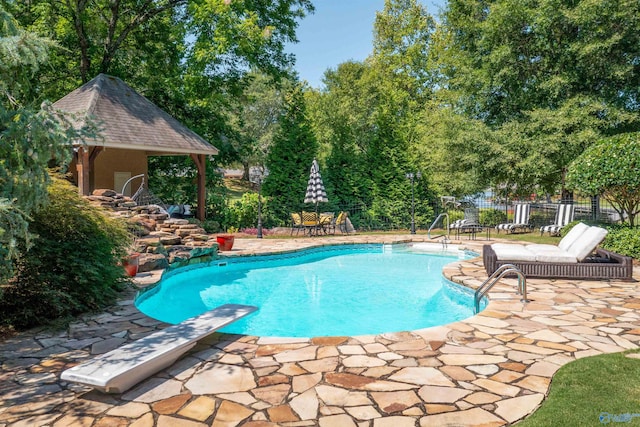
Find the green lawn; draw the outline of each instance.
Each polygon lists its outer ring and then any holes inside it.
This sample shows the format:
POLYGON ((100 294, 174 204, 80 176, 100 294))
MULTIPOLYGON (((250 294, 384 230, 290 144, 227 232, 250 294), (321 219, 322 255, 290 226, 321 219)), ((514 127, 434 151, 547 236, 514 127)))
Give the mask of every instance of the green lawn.
POLYGON ((594 356, 574 361, 562 367, 553 377, 549 395, 540 408, 530 416, 518 424, 518 427, 577 426, 592 426, 606 424, 618 425, 621 423, 627 425, 640 425, 640 359, 626 358, 625 354, 633 353, 637 354, 640 350, 634 350, 629 352, 594 356))
POLYGON ((225 178, 224 181, 230 201, 239 200, 245 192, 254 192, 256 191, 252 188, 252 184, 246 181, 240 180, 242 179, 225 178))

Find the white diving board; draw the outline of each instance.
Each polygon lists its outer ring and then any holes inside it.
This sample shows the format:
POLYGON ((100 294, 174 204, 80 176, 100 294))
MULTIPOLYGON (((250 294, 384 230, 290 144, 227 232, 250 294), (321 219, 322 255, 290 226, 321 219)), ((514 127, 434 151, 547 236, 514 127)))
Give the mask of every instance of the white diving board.
POLYGON ((61 375, 61 380, 87 385, 107 393, 121 393, 157 372, 171 365, 182 355, 197 344, 197 342, 219 329, 257 310, 258 307, 233 304, 226 304, 204 313, 124 345, 107 353, 98 356, 93 359, 66 370, 61 375))

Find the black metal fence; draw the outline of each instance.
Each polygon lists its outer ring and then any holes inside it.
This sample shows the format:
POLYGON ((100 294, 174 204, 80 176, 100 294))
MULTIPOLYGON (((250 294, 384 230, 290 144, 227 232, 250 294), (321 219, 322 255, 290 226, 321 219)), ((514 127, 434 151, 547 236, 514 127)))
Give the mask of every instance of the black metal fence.
MULTIPOLYGON (((439 201, 428 203, 416 201, 414 208, 416 230, 427 231, 441 213, 447 213, 450 222, 464 218, 464 208, 469 207, 476 207, 479 212, 479 223, 485 226, 492 226, 513 220, 514 205, 518 203, 530 203, 530 223, 533 228, 537 229, 544 225, 553 224, 558 206, 562 203, 570 203, 574 205, 574 220, 592 223, 611 224, 620 222, 620 216, 614 209, 598 199, 580 198, 570 201, 511 200, 507 201, 499 201, 484 197, 460 199, 443 198, 439 201)), ((401 207, 396 207, 395 214, 381 213, 386 210, 373 208, 360 203, 344 204, 339 205, 338 209, 349 213, 350 220, 357 230, 368 231, 382 231, 409 230, 411 226, 411 202, 410 200, 401 207)))

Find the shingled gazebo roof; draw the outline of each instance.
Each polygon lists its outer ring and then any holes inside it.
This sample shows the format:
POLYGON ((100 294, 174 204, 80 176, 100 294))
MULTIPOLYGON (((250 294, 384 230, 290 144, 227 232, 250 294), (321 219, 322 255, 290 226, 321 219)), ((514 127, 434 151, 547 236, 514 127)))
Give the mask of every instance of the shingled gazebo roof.
POLYGON ((100 74, 93 79, 65 96, 53 104, 56 108, 76 115, 75 124, 82 125, 90 117, 99 124, 101 137, 94 142, 96 146, 145 151, 151 155, 188 154, 218 155, 217 149, 143 96, 138 93, 118 78, 104 74, 100 74))

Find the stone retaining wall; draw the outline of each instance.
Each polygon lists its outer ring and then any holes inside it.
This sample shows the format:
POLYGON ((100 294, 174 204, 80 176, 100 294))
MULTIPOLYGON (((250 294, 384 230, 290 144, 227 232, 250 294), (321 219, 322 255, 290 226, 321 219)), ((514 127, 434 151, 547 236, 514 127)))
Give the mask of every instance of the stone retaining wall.
POLYGON ((93 205, 105 209, 110 215, 127 221, 137 237, 134 244, 134 251, 140 253, 138 272, 146 272, 159 269, 171 268, 206 261, 217 258, 218 246, 215 236, 208 235, 204 229, 188 220, 171 218, 159 205, 148 205, 140 206, 131 198, 109 189, 95 189, 91 195, 84 197, 93 205))

